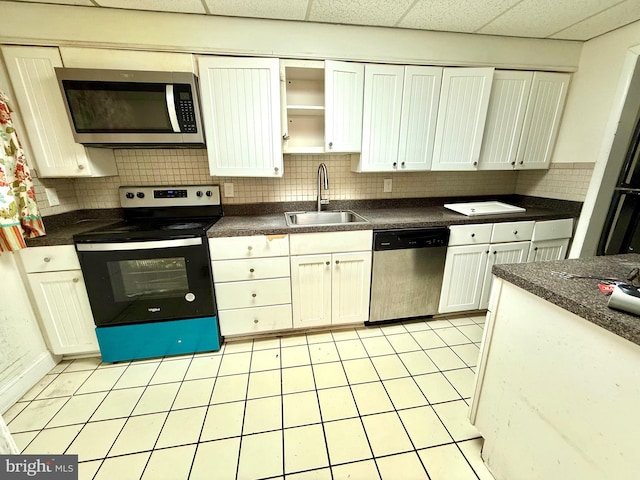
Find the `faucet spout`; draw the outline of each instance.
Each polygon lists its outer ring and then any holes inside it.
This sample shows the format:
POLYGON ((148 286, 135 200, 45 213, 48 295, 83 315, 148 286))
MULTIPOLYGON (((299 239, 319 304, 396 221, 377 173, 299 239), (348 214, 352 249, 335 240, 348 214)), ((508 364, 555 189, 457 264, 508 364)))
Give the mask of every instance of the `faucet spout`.
POLYGON ((317 177, 317 211, 320 212, 322 205, 326 205, 330 202, 328 199, 321 199, 321 188, 323 184, 325 190, 329 190, 329 185, 328 174, 326 166, 324 163, 321 163, 318 168, 317 177), (321 181, 324 174, 324 182, 321 181))

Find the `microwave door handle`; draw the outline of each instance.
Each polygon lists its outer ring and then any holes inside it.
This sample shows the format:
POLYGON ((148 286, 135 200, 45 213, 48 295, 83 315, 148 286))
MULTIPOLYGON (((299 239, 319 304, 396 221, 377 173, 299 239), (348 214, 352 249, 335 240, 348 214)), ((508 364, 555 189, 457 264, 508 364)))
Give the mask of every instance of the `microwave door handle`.
POLYGON ((166 84, 166 97, 167 109, 171 125, 174 132, 179 133, 181 132, 178 120, 177 115, 174 97, 174 84, 166 84))

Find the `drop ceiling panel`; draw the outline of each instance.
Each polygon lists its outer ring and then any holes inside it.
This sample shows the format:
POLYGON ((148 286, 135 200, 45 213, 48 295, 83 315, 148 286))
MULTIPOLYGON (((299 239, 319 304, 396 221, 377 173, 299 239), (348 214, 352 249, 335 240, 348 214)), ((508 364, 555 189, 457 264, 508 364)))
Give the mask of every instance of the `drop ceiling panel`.
POLYGON ((312 0, 308 20, 317 22, 321 22, 379 26, 394 26, 402 17, 415 0, 401 0, 387 1, 383 2, 374 0, 312 0))
POLYGON ((606 32, 616 29, 633 22, 640 17, 640 1, 636 0, 627 0, 601 13, 588 18, 553 35, 549 38, 572 40, 586 40, 606 32))
POLYGON ((137 0, 133 1, 129 0, 95 0, 97 4, 103 7, 107 7, 127 9, 143 10, 169 12, 192 13, 199 13, 204 14, 206 12, 200 0, 137 0))
POLYGON ((247 17, 276 19, 297 20, 304 20, 306 15, 309 0, 206 0, 207 6, 211 14, 217 15, 247 17))
POLYGON ((610 7, 620 2, 620 0, 580 0, 580 2, 551 0, 524 0, 481 29, 479 33, 489 34, 545 38, 556 33, 570 25, 577 23, 610 7))
POLYGON ((398 24, 399 27, 433 30, 463 32, 474 32, 520 1, 521 0, 489 0, 481 2, 463 2, 459 0, 419 0, 415 5, 398 24))

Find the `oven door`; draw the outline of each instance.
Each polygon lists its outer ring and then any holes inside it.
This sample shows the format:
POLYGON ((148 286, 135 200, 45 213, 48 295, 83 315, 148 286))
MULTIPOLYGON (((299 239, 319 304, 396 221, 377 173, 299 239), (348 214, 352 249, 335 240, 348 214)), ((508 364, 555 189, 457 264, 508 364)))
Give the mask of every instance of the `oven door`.
POLYGON ((94 318, 95 324, 100 327, 157 321, 212 316, 216 314, 210 259, 206 237, 151 241, 102 243, 77 243, 76 246, 94 318))

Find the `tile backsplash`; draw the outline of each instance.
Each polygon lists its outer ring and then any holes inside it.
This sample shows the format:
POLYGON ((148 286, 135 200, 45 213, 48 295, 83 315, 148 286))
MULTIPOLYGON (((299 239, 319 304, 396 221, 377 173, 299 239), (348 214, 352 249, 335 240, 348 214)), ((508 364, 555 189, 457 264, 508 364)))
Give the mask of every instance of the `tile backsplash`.
POLYGON ((122 185, 203 184, 215 184, 234 183, 234 197, 223 197, 223 204, 234 204, 315 200, 317 187, 317 169, 322 161, 327 165, 330 189, 322 196, 338 200, 485 195, 520 194, 579 201, 584 200, 593 168, 593 164, 553 164, 551 170, 518 172, 506 171, 454 172, 351 173, 351 155, 284 155, 284 176, 280 178, 210 177, 205 149, 119 149, 115 154, 119 175, 112 177, 69 179, 35 179, 38 203, 44 216, 85 208, 119 208, 118 187, 122 185), (55 188, 60 199, 60 206, 50 206, 44 191, 44 187, 55 188), (383 189, 385 179, 392 179, 392 192, 386 194, 383 189))

